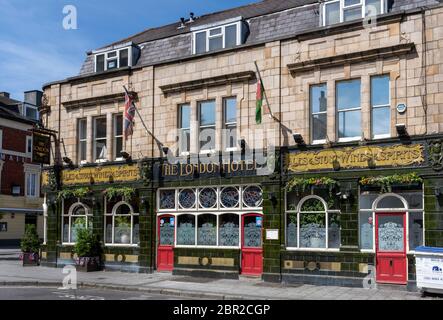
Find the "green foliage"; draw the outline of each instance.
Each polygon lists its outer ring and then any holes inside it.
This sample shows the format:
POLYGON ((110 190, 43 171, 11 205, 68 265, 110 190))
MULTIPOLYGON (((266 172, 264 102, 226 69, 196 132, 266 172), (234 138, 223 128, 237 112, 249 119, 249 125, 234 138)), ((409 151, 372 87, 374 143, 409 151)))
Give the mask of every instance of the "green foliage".
POLYGON ((105 190, 106 196, 108 200, 111 200, 117 197, 121 197, 126 200, 130 201, 135 194, 135 189, 130 187, 123 187, 119 188, 115 187, 110 187, 105 190))
POLYGON ((129 228, 130 230, 130 222, 127 220, 131 218, 128 216, 116 216, 115 219, 115 226, 122 228, 129 228))
POLYGON ((26 225, 25 232, 20 244, 22 252, 25 253, 38 253, 40 248, 40 243, 38 235, 36 230, 36 226, 34 225, 26 225))
POLYGON ((399 174, 388 176, 363 177, 359 180, 360 185, 364 186, 368 185, 379 186, 382 193, 388 192, 392 192, 392 186, 396 184, 405 184, 409 185, 415 183, 423 183, 423 179, 414 172, 412 173, 399 175, 399 174))
POLYGON ((89 194, 91 192, 89 188, 85 187, 81 188, 73 189, 65 189, 63 190, 58 193, 58 199, 78 198, 82 198, 89 194))
POLYGON ((297 192, 297 194, 306 192, 310 188, 315 186, 322 187, 327 187, 332 195, 332 191, 335 187, 339 187, 339 182, 331 178, 327 177, 319 177, 317 178, 294 178, 289 181, 286 186, 286 192, 295 191, 297 192))
POLYGON ((93 234, 92 230, 85 228, 79 228, 77 231, 77 238, 76 243, 74 247, 74 253, 76 253, 78 257, 95 257, 101 255, 101 247, 100 242, 98 236, 93 234))

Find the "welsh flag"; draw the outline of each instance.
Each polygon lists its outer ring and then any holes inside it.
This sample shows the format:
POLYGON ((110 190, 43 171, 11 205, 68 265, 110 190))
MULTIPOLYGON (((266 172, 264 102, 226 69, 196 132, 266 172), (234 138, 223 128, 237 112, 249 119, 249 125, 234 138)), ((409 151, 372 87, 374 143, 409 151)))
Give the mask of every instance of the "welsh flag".
POLYGON ((263 100, 264 88, 262 83, 260 79, 259 79, 257 83, 256 103, 256 124, 261 124, 262 122, 262 114, 263 100))

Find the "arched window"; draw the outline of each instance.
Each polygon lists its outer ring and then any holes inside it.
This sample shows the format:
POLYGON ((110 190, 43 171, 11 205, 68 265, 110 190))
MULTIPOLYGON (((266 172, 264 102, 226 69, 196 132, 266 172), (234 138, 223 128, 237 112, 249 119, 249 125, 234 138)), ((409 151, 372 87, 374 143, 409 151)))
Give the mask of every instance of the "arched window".
POLYGON ((334 249, 340 248, 340 212, 337 210, 328 210, 328 206, 324 200, 317 196, 309 196, 300 201, 296 209, 287 211, 286 218, 286 229, 287 247, 294 248, 334 249))
POLYGON ((139 214, 135 213, 132 206, 125 202, 118 202, 113 208, 111 213, 106 213, 105 230, 105 234, 106 244, 127 245, 137 245, 139 242, 139 214))
POLYGON ((83 229, 87 227, 92 229, 92 212, 87 206, 79 202, 74 204, 69 208, 68 212, 63 212, 62 239, 63 243, 75 243, 77 239, 77 233, 79 229, 83 229))

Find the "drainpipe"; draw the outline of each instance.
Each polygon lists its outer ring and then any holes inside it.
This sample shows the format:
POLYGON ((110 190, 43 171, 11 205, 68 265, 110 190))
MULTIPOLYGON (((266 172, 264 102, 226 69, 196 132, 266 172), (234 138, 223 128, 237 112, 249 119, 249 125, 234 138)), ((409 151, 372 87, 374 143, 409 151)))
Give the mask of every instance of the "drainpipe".
POLYGON ((423 86, 424 86, 421 99, 422 99, 422 104, 424 112, 425 122, 425 135, 429 134, 428 133, 428 120, 427 87, 427 38, 426 31, 427 27, 426 22, 426 13, 427 7, 421 7, 422 29, 422 66, 423 82, 423 86))

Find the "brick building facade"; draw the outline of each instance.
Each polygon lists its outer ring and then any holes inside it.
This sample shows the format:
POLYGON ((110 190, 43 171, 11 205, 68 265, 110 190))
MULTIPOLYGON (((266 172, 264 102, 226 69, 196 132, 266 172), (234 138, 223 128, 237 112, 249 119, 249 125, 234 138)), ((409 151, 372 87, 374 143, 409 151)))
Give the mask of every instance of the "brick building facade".
POLYGON ((443 246, 443 236, 440 193, 443 94, 442 25, 443 8, 438 1, 364 0, 357 2, 337 1, 278 1, 269 0, 149 30, 89 53, 78 76, 45 85, 48 112, 42 117, 46 127, 59 132, 66 149, 66 155, 59 153, 44 179, 52 213, 48 221, 48 236, 45 256, 49 266, 71 263, 77 217, 80 226, 88 223, 102 237, 105 249, 104 261, 106 268, 144 272, 168 270, 178 274, 204 274, 236 278, 241 274, 257 275, 268 281, 318 283, 360 286, 371 268, 378 282, 415 286, 414 249, 418 245, 443 246), (150 133, 136 116, 134 134, 127 141, 123 137, 124 86, 136 95, 136 105, 150 133), (256 119, 257 81, 261 78, 266 94, 261 124, 256 119), (76 191, 88 187, 88 194, 55 200, 59 189, 76 191), (60 167, 63 155, 73 162, 69 166, 60 167), (122 196, 122 187, 129 187, 135 194, 122 196), (378 13, 368 18, 368 12, 378 13))
POLYGON ((40 192, 40 183, 41 165, 32 162, 32 134, 29 130, 34 127, 35 122, 21 115, 16 107, 19 102, 11 99, 6 96, 2 96, 0 100, 0 214, 0 246, 17 246, 24 233, 26 224, 35 224, 40 237, 43 239, 44 226, 43 211, 42 205, 43 203, 40 192))

